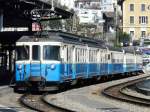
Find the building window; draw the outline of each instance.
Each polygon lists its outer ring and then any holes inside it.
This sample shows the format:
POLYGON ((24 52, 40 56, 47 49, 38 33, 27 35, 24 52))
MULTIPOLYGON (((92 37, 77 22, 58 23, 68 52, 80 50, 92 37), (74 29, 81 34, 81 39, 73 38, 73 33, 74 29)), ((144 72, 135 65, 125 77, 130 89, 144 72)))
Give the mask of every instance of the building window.
POLYGON ((139 16, 139 24, 148 24, 148 16, 139 16))
POLYGON ((130 36, 133 37, 134 35, 134 31, 130 31, 130 36))
POLYGON ((134 16, 130 16, 130 24, 134 24, 134 16))
POLYGON ((133 41, 134 35, 134 31, 130 31, 130 36, 133 41))
POLYGON ((134 11, 134 4, 130 4, 130 11, 134 11))
POLYGON ((141 37, 145 37, 146 35, 146 31, 141 31, 141 37))
POLYGON ((145 11, 145 4, 141 4, 141 11, 145 11))

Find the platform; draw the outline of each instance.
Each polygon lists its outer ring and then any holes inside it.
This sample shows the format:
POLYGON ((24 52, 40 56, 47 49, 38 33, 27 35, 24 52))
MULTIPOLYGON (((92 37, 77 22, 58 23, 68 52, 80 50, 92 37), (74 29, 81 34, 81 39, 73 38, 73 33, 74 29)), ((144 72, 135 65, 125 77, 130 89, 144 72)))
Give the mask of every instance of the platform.
POLYGON ((144 109, 139 107, 138 105, 129 104, 128 102, 124 102, 117 100, 112 99, 104 96, 101 92, 104 89, 111 86, 119 84, 125 82, 134 80, 147 76, 149 76, 149 74, 144 74, 138 76, 130 77, 118 80, 111 81, 94 85, 84 87, 76 89, 76 88, 71 90, 65 91, 61 93, 55 94, 54 95, 50 94, 45 97, 46 102, 47 102, 54 106, 64 108, 77 112, 149 112, 149 108, 145 107, 144 109))
POLYGON ((86 88, 76 89, 78 90, 73 90, 58 94, 59 95, 53 96, 47 96, 45 99, 47 102, 53 105, 55 105, 62 108, 67 108, 67 109, 72 111, 75 112, 129 112, 129 111, 125 109, 119 108, 116 106, 109 104, 104 101, 100 99, 98 99, 98 100, 94 98, 90 95, 88 93, 90 92, 91 88, 89 88, 89 89, 85 87, 86 88))

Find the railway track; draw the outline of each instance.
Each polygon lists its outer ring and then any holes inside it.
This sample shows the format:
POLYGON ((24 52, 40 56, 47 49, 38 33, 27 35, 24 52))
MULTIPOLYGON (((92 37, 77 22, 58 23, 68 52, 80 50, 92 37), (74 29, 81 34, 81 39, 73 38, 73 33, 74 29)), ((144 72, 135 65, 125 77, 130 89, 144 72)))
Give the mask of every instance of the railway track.
POLYGON ((132 85, 142 81, 148 77, 143 77, 145 78, 142 78, 134 80, 127 82, 122 83, 117 85, 114 85, 106 88, 102 91, 102 95, 103 94, 106 96, 117 99, 123 101, 136 104, 146 106, 150 106, 150 99, 147 99, 139 97, 133 96, 123 92, 124 89, 130 86, 132 86, 132 85))
POLYGON ((46 95, 47 94, 40 95, 26 94, 24 94, 20 99, 21 104, 22 104, 27 107, 33 110, 41 112, 74 112, 72 111, 71 111, 67 109, 63 108, 50 104, 44 100, 44 98, 46 95))

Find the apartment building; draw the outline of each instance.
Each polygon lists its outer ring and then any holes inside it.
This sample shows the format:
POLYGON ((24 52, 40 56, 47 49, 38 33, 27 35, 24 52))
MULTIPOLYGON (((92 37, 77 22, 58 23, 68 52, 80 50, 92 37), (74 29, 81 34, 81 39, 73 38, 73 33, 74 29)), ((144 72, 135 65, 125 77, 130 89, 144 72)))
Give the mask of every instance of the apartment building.
POLYGON ((140 40, 142 38, 150 38, 150 0, 124 0, 123 5, 123 31, 129 34, 130 34, 131 38, 132 41, 136 40, 140 40))

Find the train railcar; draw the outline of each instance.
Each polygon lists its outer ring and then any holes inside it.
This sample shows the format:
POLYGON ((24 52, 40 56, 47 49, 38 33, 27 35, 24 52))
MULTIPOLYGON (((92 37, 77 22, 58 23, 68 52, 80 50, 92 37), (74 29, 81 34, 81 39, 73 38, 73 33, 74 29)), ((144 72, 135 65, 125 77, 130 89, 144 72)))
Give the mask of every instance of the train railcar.
POLYGON ((127 52, 122 49, 117 50, 106 47, 102 41, 95 40, 93 39, 80 37, 76 35, 60 32, 49 32, 48 34, 42 35, 38 39, 36 35, 32 36, 24 36, 19 39, 16 43, 16 61, 15 63, 16 89, 23 87, 32 86, 38 89, 44 89, 54 87, 54 88, 64 83, 73 83, 80 79, 89 79, 95 77, 100 78, 101 76, 105 76, 118 74, 122 74, 125 72, 132 72, 142 70, 139 66, 141 62, 140 58, 141 54, 135 55, 135 53, 127 52), (129 65, 132 64, 132 68, 131 65, 129 65), (134 70, 133 68, 134 65, 134 70))
POLYGON ((119 74, 119 73, 123 73, 123 57, 124 59, 123 54, 123 49, 113 49, 115 48, 111 49, 113 48, 108 48, 108 52, 107 50, 108 54, 108 59, 107 57, 108 63, 108 75, 119 74))
POLYGON ((124 73, 136 72, 134 73, 136 73, 141 71, 142 69, 142 54, 134 49, 132 48, 128 48, 130 49, 125 49, 124 58, 124 73))

